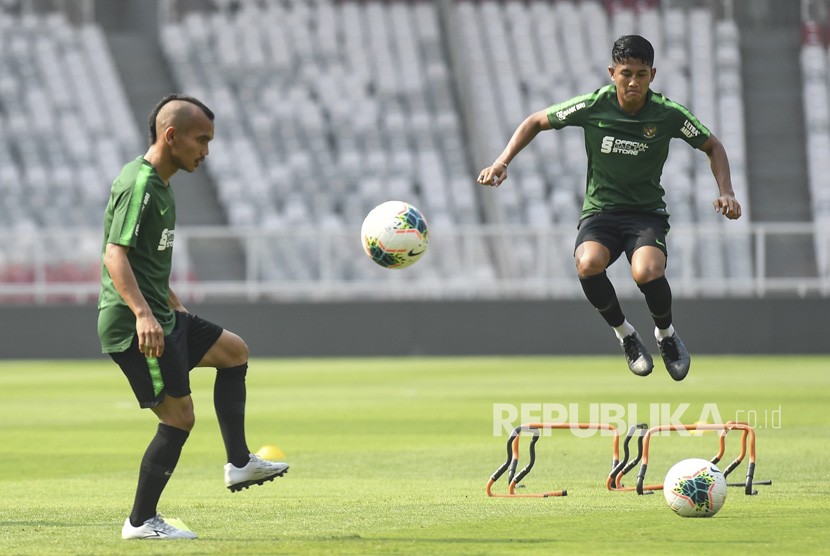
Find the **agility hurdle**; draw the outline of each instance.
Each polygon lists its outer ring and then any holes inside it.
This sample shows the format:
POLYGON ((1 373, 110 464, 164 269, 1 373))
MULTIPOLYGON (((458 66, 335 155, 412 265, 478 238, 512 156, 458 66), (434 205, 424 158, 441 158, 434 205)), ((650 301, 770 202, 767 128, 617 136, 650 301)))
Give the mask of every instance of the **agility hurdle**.
POLYGON ((771 481, 754 481, 755 463, 755 430, 746 423, 730 421, 725 423, 709 424, 705 423, 695 424, 660 425, 643 430, 630 430, 624 444, 626 460, 629 453, 628 444, 634 434, 639 434, 637 457, 630 462, 617 462, 607 480, 608 490, 623 491, 635 491, 641 495, 664 489, 662 484, 645 484, 645 477, 648 467, 650 442, 653 435, 660 432, 687 431, 719 431, 718 453, 709 460, 715 465, 721 460, 725 452, 725 440, 727 433, 733 430, 741 430, 740 449, 739 455, 722 471, 725 478, 744 460, 748 452, 749 458, 745 483, 726 483, 731 487, 743 487, 746 495, 755 495, 759 492, 752 487, 756 485, 772 485, 771 481), (622 483, 623 477, 642 459, 637 478, 636 487, 625 487, 622 483))
POLYGON ((514 428, 508 438, 506 445, 506 460, 492 475, 486 485, 485 492, 491 497, 519 498, 523 497, 542 498, 567 496, 566 489, 534 493, 517 493, 516 488, 534 467, 536 459, 535 447, 543 429, 562 429, 607 430, 613 433, 611 470, 606 479, 606 487, 609 491, 636 492, 641 495, 664 489, 662 484, 644 484, 649 461, 649 451, 651 439, 656 433, 680 431, 694 432, 699 431, 718 431, 718 452, 709 460, 714 464, 720 462, 726 451, 726 435, 733 430, 741 430, 740 452, 723 471, 724 477, 728 477, 742 462, 749 455, 746 478, 743 483, 726 483, 730 487, 743 487, 746 495, 755 495, 759 492, 752 487, 759 485, 771 485, 773 481, 754 481, 755 465, 755 430, 746 423, 729 421, 725 423, 710 424, 706 423, 649 426, 644 423, 630 426, 623 445, 623 459, 619 455, 619 432, 614 425, 602 423, 527 423, 514 428), (517 472, 519 457, 521 436, 523 432, 531 433, 532 437, 528 446, 529 460, 526 466, 517 472), (623 485, 623 477, 640 463, 636 486, 628 487, 623 485), (493 493, 493 486, 506 472, 508 473, 508 489, 506 493, 493 493), (637 454, 631 459, 630 441, 637 437, 637 454))
POLYGON ((511 498, 526 497, 541 498, 567 496, 567 490, 560 490, 535 493, 515 493, 516 487, 529 473, 532 469, 536 461, 535 446, 540 437, 540 430, 545 429, 571 429, 594 430, 607 430, 613 432, 612 447, 612 470, 619 465, 619 434, 617 428, 613 425, 601 423, 527 423, 514 428, 508 438, 506 446, 506 460, 492 475, 488 481, 485 489, 488 496, 493 497, 507 497, 511 498), (529 463, 517 473, 516 470, 518 466, 520 441, 522 432, 530 432, 532 436, 529 446, 529 463), (508 469, 508 492, 501 494, 493 493, 492 487, 508 469))

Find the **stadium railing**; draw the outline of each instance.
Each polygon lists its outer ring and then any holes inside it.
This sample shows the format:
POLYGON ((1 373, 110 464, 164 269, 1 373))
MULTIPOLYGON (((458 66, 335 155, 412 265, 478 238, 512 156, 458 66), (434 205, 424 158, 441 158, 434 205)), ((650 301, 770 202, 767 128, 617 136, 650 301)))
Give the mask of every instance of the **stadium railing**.
MULTIPOLYGON (((428 253, 415 265, 404 270, 389 270, 374 265, 362 251, 357 233, 344 235, 342 230, 323 230, 300 227, 290 230, 237 229, 221 227, 185 228, 176 231, 173 288, 183 299, 302 300, 463 299, 577 299, 583 296, 573 267, 573 225, 547 227, 477 226, 433 232, 428 253), (195 246, 235 237, 243 247, 246 264, 244 280, 228 282, 194 274, 191 253, 195 246), (510 261, 509 272, 493 274, 487 261, 497 255, 510 261)), ((752 224, 726 231, 719 226, 678 224, 671 230, 671 249, 683 242, 687 247, 681 256, 670 256, 668 272, 676 298, 795 296, 830 296, 830 275, 784 277, 768 274, 767 244, 784 235, 814 236, 821 245, 830 245, 830 228, 806 223, 752 224), (727 238, 739 239, 752 248, 751 267, 739 275, 708 276, 700 261, 711 256, 710 243, 727 238)), ((93 303, 99 290, 100 230, 57 229, 4 234, 6 240, 0 247, 0 303, 93 303)), ((626 265, 614 265, 611 273, 621 298, 639 295, 626 265)))

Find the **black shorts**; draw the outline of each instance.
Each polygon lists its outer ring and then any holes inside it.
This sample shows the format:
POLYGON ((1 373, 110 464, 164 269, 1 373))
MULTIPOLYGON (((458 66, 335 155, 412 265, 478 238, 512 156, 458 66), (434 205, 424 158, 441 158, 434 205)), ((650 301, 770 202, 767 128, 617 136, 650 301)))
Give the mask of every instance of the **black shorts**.
POLYGON ((221 327, 190 313, 176 312, 176 321, 173 331, 165 337, 165 348, 161 357, 148 358, 138 350, 138 335, 134 337, 130 346, 126 351, 109 354, 121 368, 128 380, 141 407, 152 408, 161 403, 165 394, 174 397, 182 397, 190 394, 189 372, 199 363, 210 348, 219 338, 223 331, 221 327))
POLYGON ((618 212, 602 212, 591 215, 581 220, 578 227, 579 231, 576 238, 575 251, 584 241, 594 241, 598 242, 607 248, 611 255, 609 266, 625 251, 629 263, 635 250, 644 246, 652 246, 660 248, 667 257, 666 239, 669 229, 668 216, 652 213, 633 211, 620 211, 618 212))

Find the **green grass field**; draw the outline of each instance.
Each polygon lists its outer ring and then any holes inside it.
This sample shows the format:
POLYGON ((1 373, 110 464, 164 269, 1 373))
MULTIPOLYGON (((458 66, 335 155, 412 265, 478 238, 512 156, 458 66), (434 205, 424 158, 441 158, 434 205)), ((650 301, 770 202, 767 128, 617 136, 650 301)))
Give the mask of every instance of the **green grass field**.
MULTIPOLYGON (((625 553, 810 554, 830 551, 830 488, 828 484, 830 372, 829 357, 697 357, 686 382, 674 383, 660 367, 647 379, 630 375, 621 357, 558 357, 254 360, 248 376, 248 438, 252 449, 274 443, 284 450, 292 467, 287 477, 231 495, 223 486, 224 454, 212 407, 213 370, 199 369, 192 374, 197 423, 159 507, 163 514, 179 518, 200 535, 196 541, 121 541, 120 528, 130 509, 140 458, 156 427, 153 414, 139 410, 121 373, 108 359, 85 362, 0 362, 0 509, 0 554, 390 554, 625 553), (693 422, 716 411, 723 420, 747 419, 757 430, 757 480, 773 479, 773 486, 758 486, 758 496, 745 496, 742 489, 731 488, 724 508, 713 519, 682 519, 671 513, 660 494, 648 496, 607 491, 603 484, 611 463, 611 437, 579 438, 565 430, 539 440, 537 465, 525 481, 527 491, 568 488, 568 497, 540 499, 487 498, 483 490, 488 478, 504 459, 506 434, 494 435, 494 420, 508 407, 522 409, 535 421, 569 406, 571 420, 634 419, 654 425, 662 418, 693 422)), ((687 457, 711 457, 718 450, 715 433, 695 437, 666 436, 652 439, 648 482, 661 482, 670 464, 687 457)), ((727 463, 737 452, 739 434, 727 435, 727 463)), ((744 463, 729 479, 743 481, 744 463)))

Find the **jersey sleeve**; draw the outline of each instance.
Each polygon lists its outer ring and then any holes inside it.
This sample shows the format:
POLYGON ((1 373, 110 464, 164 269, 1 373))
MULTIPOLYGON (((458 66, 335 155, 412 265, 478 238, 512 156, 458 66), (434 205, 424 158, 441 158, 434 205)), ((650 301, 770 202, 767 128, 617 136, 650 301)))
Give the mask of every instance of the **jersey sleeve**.
POLYGON ((149 195, 146 191, 145 183, 137 182, 130 187, 117 189, 113 187, 112 208, 112 220, 106 242, 129 247, 135 247, 141 220, 149 201, 149 195))
POLYGON ((673 109, 674 115, 672 119, 672 130, 673 136, 681 139, 687 142, 692 147, 697 149, 701 147, 711 135, 710 130, 699 121, 690 111, 680 104, 668 100, 666 105, 673 109))
POLYGON ((596 100, 599 91, 574 97, 564 102, 549 106, 546 110, 546 114, 549 122, 554 129, 561 129, 567 126, 581 126, 587 117, 589 112, 588 108, 593 105, 596 100))

